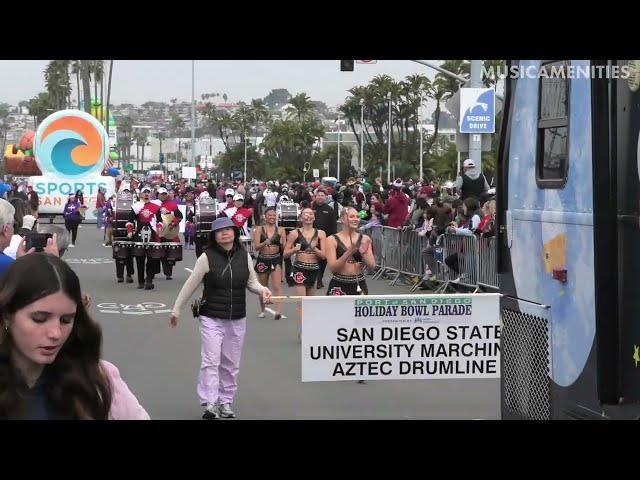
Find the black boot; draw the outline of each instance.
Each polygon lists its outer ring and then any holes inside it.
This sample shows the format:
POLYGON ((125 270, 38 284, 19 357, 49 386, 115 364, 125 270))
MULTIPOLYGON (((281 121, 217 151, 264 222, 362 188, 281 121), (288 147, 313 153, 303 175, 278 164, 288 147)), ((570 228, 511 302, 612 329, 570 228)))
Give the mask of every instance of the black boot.
POLYGON ((117 279, 117 283, 123 283, 124 281, 124 279, 120 277, 118 278, 117 279))
POLYGON ((144 287, 145 290, 150 290, 154 289, 154 284, 152 283, 146 283, 144 287))
POLYGON ((131 284, 129 283, 133 283, 133 280, 131 276, 127 276, 126 281, 126 283, 131 284))
POLYGON ((145 288, 145 284, 143 283, 139 283, 137 288, 139 289, 143 289, 145 288))

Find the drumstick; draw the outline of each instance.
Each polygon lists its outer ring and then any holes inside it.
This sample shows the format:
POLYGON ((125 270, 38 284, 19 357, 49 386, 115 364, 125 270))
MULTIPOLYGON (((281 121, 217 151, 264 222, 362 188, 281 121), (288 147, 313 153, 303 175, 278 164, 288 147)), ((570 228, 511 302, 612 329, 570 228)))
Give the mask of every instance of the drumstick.
POLYGON ((295 302, 299 301, 303 298, 305 298, 305 296, 295 296, 291 295, 293 296, 271 296, 270 299, 271 303, 276 302, 282 303, 295 302))

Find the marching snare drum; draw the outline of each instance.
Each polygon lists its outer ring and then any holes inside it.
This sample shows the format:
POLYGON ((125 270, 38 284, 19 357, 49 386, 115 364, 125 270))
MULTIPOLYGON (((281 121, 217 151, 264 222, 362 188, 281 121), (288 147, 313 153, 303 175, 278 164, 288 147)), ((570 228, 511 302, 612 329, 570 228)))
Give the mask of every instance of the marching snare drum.
POLYGON ((166 243, 154 242, 148 242, 146 253, 149 258, 160 259, 164 258, 167 252, 166 243))
POLYGON ((126 224, 129 220, 133 201, 133 197, 131 194, 121 193, 117 195, 114 210, 113 233, 114 238, 126 238, 127 236, 126 224))
POLYGON ((298 228, 299 209, 297 204, 293 202, 282 202, 278 204, 276 211, 277 223, 278 227, 283 227, 286 229, 293 229, 298 228))
POLYGON ((131 248, 132 255, 138 257, 142 257, 146 256, 146 246, 148 245, 142 242, 130 242, 132 243, 131 248))
POLYGON ((195 205, 195 212, 194 221, 196 225, 196 233, 205 232, 210 232, 212 223, 217 218, 217 201, 209 197, 205 197, 197 202, 195 205))
POLYGON ((127 259, 131 254, 131 249, 133 242, 127 241, 114 241, 112 249, 113 251, 113 259, 127 259))
POLYGON ((182 261, 182 244, 176 243, 165 243, 167 250, 167 260, 178 261, 182 261))

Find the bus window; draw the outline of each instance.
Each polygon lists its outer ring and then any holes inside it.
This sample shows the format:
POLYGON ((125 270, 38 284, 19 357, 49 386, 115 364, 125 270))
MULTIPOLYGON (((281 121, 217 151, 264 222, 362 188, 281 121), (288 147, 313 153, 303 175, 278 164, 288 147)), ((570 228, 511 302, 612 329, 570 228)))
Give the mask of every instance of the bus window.
POLYGON ((563 188, 567 181, 568 170, 569 96, 569 80, 567 76, 568 61, 542 62, 541 68, 547 73, 541 76, 540 81, 538 119, 538 129, 536 167, 536 183, 541 188, 563 188))

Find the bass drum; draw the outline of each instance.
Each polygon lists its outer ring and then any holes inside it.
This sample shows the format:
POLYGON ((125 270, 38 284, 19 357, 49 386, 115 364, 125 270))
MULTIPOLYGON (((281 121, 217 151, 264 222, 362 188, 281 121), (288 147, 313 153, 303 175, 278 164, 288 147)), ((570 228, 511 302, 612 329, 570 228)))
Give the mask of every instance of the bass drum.
POLYGON ((276 208, 276 212, 277 224, 279 227, 283 227, 287 230, 295 229, 299 227, 299 221, 298 221, 300 212, 297 204, 293 202, 280 202, 276 208))
POLYGON ((211 230, 211 224, 215 221, 217 214, 217 201, 210 197, 206 197, 199 200, 195 205, 195 210, 194 221, 196 228, 196 237, 200 234, 208 234, 211 230))
POLYGON ((129 220, 133 199, 133 195, 131 194, 121 193, 117 195, 114 210, 113 233, 113 238, 127 238, 127 233, 126 224, 129 220))

